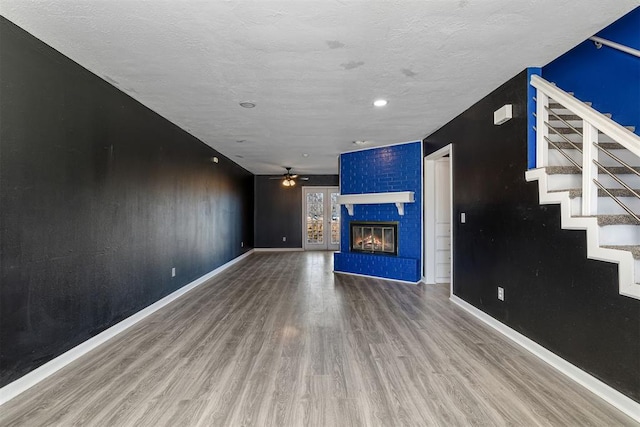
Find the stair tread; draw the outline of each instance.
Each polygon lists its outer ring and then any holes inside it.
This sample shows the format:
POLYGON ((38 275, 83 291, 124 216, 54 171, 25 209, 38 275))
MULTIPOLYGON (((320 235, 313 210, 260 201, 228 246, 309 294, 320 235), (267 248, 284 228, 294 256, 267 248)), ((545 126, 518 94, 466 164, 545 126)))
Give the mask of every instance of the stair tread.
MULTIPOLYGON (((582 126, 578 125, 573 126, 574 129, 567 127, 561 121, 557 120, 550 120, 549 123, 553 124, 556 131, 561 134, 576 134, 575 130, 579 131, 582 131, 582 126)), ((635 132, 635 126, 622 126, 631 132, 635 132)), ((598 131, 598 135, 604 135, 604 132, 598 131)), ((550 129, 549 134, 556 133, 550 129)))
POLYGON ((578 121, 582 120, 580 116, 573 114, 562 114, 556 113, 556 115, 550 114, 549 115, 549 121, 555 121, 559 122, 560 121, 557 117, 561 118, 566 121, 578 121))
POLYGON ((609 215, 595 215, 598 221, 598 225, 602 226, 611 225, 638 225, 638 221, 630 215, 626 214, 613 214, 609 215))
MULTIPOLYGON (((574 166, 546 166, 546 173, 550 175, 565 174, 581 174, 581 170, 574 166)), ((630 171, 626 167, 618 166, 605 167, 606 170, 616 175, 623 175, 630 174, 630 171)), ((640 172, 640 167, 633 167, 634 171, 640 172)))
MULTIPOLYGON (((562 108, 560 109, 566 108, 561 104, 557 102, 552 99, 550 99, 548 104, 549 108, 553 109, 562 108)), ((584 104, 588 106, 592 106, 592 102, 583 102, 584 104)))
MULTIPOLYGON (((635 197, 632 192, 626 189, 614 188, 608 188, 607 190, 615 196, 618 197, 635 197)), ((559 192, 568 191, 570 194, 570 198, 582 197, 582 189, 578 188, 572 188, 574 189, 552 190, 548 192, 559 192)), ((603 189, 598 189, 598 197, 608 197, 608 195, 603 189)), ((633 189, 636 193, 640 194, 640 189, 633 189)))
MULTIPOLYGON (((553 121, 560 122, 559 118, 558 117, 563 119, 566 121, 582 121, 581 117, 575 114, 569 113, 563 113, 565 112, 559 113, 554 109, 550 109, 555 113, 555 115, 551 114, 549 114, 549 121, 553 121)), ((613 116, 609 113, 603 113, 603 115, 611 119, 612 117, 613 116)))
POLYGON ((640 245, 604 245, 603 248, 607 248, 612 249, 630 251, 632 254, 634 259, 640 259, 640 245))
MULTIPOLYGON (((561 133, 560 135, 550 131, 548 134, 549 139, 553 141, 564 142, 568 139, 573 142, 582 144, 583 140, 582 136, 575 133, 561 133)), ((604 135, 599 135, 598 139, 598 143, 615 144, 619 143, 608 136, 603 134, 604 135)), ((617 145, 615 148, 619 148, 617 145)))
MULTIPOLYGON (((600 142, 599 145, 603 148, 610 150, 621 149, 619 150, 625 149, 621 144, 613 142, 600 142)), ((554 140, 554 144, 559 148, 564 149, 575 149, 575 147, 569 143, 565 141, 561 141, 555 142, 554 140)), ((577 148, 582 148, 583 144, 582 142, 575 142, 573 143, 577 148)), ((550 144, 549 149, 557 149, 551 145, 550 144)))

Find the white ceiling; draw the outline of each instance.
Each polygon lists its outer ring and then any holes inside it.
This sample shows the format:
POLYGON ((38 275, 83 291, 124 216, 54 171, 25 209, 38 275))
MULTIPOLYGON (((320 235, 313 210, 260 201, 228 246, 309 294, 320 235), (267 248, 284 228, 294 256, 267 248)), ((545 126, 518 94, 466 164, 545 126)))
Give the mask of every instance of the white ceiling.
POLYGON ((355 149, 353 140, 368 140, 371 147, 420 139, 431 133, 527 66, 542 66, 637 6, 639 0, 525 0, 383 0, 297 0, 293 1, 167 0, 0 0, 0 14, 186 130, 255 174, 284 173, 282 166, 293 166, 295 172, 308 174, 337 173, 337 154, 355 149), (389 99, 388 107, 376 108, 371 104, 377 98, 389 99), (253 110, 239 107, 240 101, 253 101, 258 105, 253 110))

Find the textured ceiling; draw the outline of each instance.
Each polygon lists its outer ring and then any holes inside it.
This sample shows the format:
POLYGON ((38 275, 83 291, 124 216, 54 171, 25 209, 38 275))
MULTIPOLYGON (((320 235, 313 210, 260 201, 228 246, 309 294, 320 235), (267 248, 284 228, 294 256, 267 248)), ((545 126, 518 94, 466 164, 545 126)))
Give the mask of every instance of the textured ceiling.
POLYGON ((542 66, 637 6, 638 0, 601 1, 532 0, 526 1, 502 0, 341 1, 335 0, 258 1, 24 0, 0 0, 0 14, 256 174, 282 173, 285 165, 300 173, 337 173, 337 154, 355 149, 353 140, 367 140, 373 146, 418 140, 446 123, 506 80, 528 66, 542 66), (376 108, 371 103, 379 97, 390 100, 385 108, 376 108), (239 107, 241 101, 254 101, 257 106, 251 110, 239 107))

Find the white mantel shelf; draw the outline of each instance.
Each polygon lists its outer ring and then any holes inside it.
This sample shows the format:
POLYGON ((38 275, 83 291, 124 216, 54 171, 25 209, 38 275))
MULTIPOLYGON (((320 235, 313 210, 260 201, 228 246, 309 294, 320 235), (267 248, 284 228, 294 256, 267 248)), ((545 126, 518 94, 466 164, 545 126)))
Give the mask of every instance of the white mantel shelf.
POLYGON ((404 203, 414 203, 414 192, 410 191, 405 191, 403 192, 368 193, 361 194, 338 195, 337 198, 338 203, 344 205, 347 209, 350 216, 354 214, 353 206, 357 204, 383 204, 392 203, 396 205, 399 215, 404 215, 404 203))

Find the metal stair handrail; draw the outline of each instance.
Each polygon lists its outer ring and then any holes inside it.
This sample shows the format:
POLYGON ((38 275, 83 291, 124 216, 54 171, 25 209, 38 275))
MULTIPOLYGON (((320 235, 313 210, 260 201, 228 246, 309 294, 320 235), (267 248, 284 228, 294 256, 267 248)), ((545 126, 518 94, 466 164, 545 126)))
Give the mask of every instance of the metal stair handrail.
POLYGON ((640 50, 635 49, 628 46, 599 37, 595 36, 589 38, 589 40, 593 41, 599 50, 602 46, 606 46, 620 51, 640 58, 640 50))

